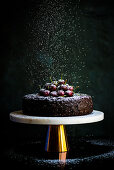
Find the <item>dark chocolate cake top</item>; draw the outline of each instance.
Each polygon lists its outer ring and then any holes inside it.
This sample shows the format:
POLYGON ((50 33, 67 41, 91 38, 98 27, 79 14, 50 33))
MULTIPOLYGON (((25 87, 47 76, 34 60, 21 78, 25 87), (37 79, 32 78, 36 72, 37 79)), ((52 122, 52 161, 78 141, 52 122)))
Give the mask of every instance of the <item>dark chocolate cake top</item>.
POLYGON ((75 100, 78 99, 78 100, 84 98, 88 98, 92 97, 86 94, 79 93, 75 93, 72 97, 64 97, 60 96, 56 97, 50 96, 44 97, 46 96, 41 96, 37 93, 35 94, 29 94, 24 96, 23 98, 25 99, 32 100, 32 99, 35 100, 42 100, 46 101, 44 100, 53 101, 71 101, 75 99, 75 100))

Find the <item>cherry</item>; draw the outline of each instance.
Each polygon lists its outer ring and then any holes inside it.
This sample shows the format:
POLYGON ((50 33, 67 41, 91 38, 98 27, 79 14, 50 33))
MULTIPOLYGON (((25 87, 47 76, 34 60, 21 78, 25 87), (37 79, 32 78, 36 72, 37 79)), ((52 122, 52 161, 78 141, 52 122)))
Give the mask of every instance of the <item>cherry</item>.
POLYGON ((46 83, 45 86, 46 89, 49 90, 51 83, 46 83))
POLYGON ((56 91, 56 85, 52 84, 49 86, 49 90, 54 91, 56 91))
POLYGON ((69 84, 64 84, 67 86, 69 86, 69 84))
POLYGON ((53 81, 53 84, 57 86, 58 82, 57 81, 53 81))
POLYGON ((49 96, 50 95, 50 91, 48 90, 44 90, 43 95, 44 96, 49 96))
POLYGON ((59 90, 57 94, 60 96, 64 96, 64 91, 63 90, 59 90))
POLYGON ((65 81, 63 79, 59 79, 58 82, 58 84, 65 84, 65 81))
POLYGON ((65 93, 65 95, 69 97, 73 96, 73 91, 67 90, 65 93))
POLYGON ((65 91, 68 90, 68 86, 62 84, 60 87, 60 89, 65 91))
POLYGON ((73 91, 73 86, 68 86, 68 90, 73 91))
POLYGON ((39 94, 42 95, 44 94, 45 89, 40 89, 39 94))
POLYGON ((58 96, 56 91, 52 91, 50 94, 51 96, 56 97, 58 96))

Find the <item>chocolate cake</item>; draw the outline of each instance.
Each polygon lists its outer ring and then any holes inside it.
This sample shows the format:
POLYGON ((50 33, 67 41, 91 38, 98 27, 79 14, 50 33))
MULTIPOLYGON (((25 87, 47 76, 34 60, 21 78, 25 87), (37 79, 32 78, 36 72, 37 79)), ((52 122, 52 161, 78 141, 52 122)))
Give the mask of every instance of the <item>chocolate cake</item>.
POLYGON ((35 94, 30 94, 26 95, 23 97, 22 106, 23 113, 27 115, 38 116, 54 117, 57 116, 78 116, 90 114, 93 110, 93 104, 91 96, 87 95, 88 94, 77 93, 73 92, 74 88, 73 86, 69 86, 64 80, 60 79, 61 80, 50 82, 52 83, 46 83, 44 87, 45 88, 40 89, 40 92, 35 94))
POLYGON ((23 97, 23 106, 22 104, 23 109, 23 113, 29 115, 46 116, 73 116, 77 115, 77 116, 81 115, 85 115, 90 114, 93 110, 93 105, 91 96, 84 94, 74 94, 74 96, 70 97, 53 97, 49 96, 45 97, 44 96, 40 96, 37 94, 28 94, 23 97))

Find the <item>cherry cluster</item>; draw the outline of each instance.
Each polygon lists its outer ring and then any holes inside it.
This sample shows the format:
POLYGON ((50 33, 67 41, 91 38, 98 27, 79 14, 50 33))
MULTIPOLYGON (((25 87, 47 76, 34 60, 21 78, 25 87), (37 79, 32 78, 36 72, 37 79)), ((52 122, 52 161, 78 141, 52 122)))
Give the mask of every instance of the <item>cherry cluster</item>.
POLYGON ((50 83, 46 83, 44 87, 45 88, 40 89, 39 95, 40 94, 42 96, 48 96, 59 97, 57 96, 69 97, 73 96, 74 92, 73 94, 73 86, 68 85, 70 84, 66 84, 66 82, 62 79, 61 79, 57 81, 53 81, 50 83))

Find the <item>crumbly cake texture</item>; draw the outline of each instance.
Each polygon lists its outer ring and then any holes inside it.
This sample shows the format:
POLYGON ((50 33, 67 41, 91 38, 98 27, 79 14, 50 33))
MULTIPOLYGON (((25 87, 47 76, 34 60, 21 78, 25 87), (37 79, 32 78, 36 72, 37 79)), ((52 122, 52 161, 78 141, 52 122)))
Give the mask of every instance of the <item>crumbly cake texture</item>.
POLYGON ((52 117, 71 116, 78 116, 90 114, 93 110, 93 106, 92 97, 86 94, 79 93, 75 93, 72 97, 60 97, 46 96, 48 97, 41 96, 38 94, 29 94, 24 96, 22 102, 22 107, 23 113, 27 115, 38 116, 52 117))

